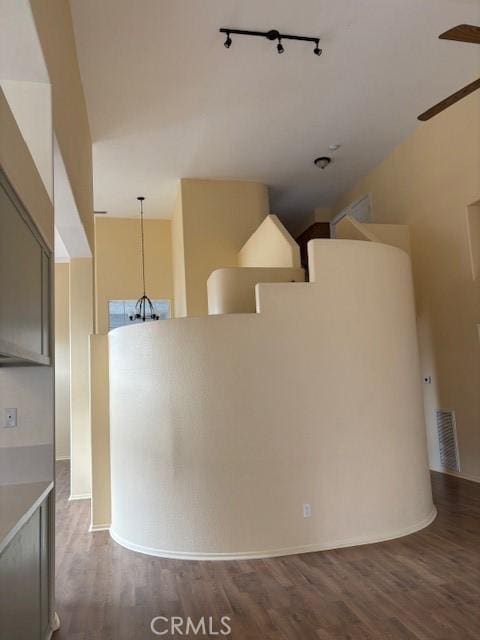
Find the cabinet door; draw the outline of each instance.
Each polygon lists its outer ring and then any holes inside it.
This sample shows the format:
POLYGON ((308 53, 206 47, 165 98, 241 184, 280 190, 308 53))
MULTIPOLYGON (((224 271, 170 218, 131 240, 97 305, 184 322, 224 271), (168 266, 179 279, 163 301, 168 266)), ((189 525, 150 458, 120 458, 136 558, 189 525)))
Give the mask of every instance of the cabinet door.
POLYGON ((0 640, 41 640, 40 632, 41 626, 41 613, 39 591, 40 583, 39 579, 40 573, 40 510, 37 510, 9 544, 0 556, 0 640))
POLYGON ((0 184, 0 353, 40 363, 49 364, 49 346, 48 338, 49 320, 48 308, 50 299, 49 266, 49 255, 19 202, 2 174, 0 184))

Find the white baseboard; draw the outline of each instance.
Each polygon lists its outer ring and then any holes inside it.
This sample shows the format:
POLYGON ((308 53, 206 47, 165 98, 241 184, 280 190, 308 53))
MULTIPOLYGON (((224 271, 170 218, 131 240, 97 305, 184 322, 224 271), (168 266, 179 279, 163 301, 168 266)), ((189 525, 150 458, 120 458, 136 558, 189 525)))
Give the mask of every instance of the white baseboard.
POLYGON ((110 530, 110 524, 105 524, 95 525, 91 524, 89 528, 89 532, 94 533, 92 532, 106 531, 110 530))
POLYGON ((374 535, 363 537, 333 541, 317 544, 311 544, 302 546, 268 550, 225 553, 202 553, 167 550, 147 547, 133 543, 121 537, 110 528, 110 535, 114 541, 130 550, 148 555, 172 559, 205 561, 240 560, 258 559, 322 551, 346 547, 350 547, 387 541, 402 537, 416 532, 426 527, 433 522, 437 515, 437 511, 434 506, 429 515, 417 523, 387 534, 374 535))
POLYGON ((67 499, 70 501, 82 500, 91 499, 91 493, 87 493, 85 494, 73 494, 67 499))
POLYGON ((59 456, 58 458, 57 456, 55 460, 58 462, 59 461, 66 461, 66 460, 70 461, 70 456, 59 456))
POLYGON ((470 481, 477 483, 480 483, 480 477, 467 474, 459 472, 445 470, 431 467, 431 470, 440 473, 451 476, 470 481))

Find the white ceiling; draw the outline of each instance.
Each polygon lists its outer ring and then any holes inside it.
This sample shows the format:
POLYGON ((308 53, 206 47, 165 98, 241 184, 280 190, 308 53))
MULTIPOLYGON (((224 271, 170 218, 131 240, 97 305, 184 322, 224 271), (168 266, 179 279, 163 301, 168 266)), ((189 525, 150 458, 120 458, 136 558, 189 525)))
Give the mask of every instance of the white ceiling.
POLYGON ((147 195, 147 216, 171 217, 179 177, 233 178, 260 181, 270 186, 271 210, 286 219, 317 206, 330 206, 338 196, 375 165, 418 125, 416 115, 478 76, 480 48, 474 45, 437 40, 440 32, 462 22, 480 24, 480 1, 472 0, 261 0, 71 0, 78 53, 93 139, 95 208, 108 211, 110 216, 131 216, 137 213, 136 195, 147 195), (291 33, 320 36, 324 54, 318 59, 309 44, 284 41, 285 54, 278 55, 274 44, 262 39, 233 36, 232 48, 225 50, 219 26, 265 30, 272 28, 291 33), (330 143, 342 143, 331 166, 322 172, 313 165, 313 158, 329 153, 330 143))

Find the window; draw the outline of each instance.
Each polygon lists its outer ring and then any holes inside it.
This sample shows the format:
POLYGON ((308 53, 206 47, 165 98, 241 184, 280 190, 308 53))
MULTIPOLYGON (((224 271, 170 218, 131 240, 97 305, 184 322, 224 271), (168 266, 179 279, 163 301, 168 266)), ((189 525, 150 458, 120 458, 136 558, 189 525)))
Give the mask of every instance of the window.
POLYGON ((371 196, 369 193, 348 206, 336 215, 330 222, 331 238, 335 238, 335 226, 347 215, 362 223, 373 223, 371 196))
MULTIPOLYGON (((110 330, 129 324, 134 324, 143 321, 139 320, 130 321, 129 315, 135 311, 136 300, 109 300, 109 330, 110 330)), ((169 300, 152 300, 155 309, 161 320, 171 318, 171 306, 169 300)))

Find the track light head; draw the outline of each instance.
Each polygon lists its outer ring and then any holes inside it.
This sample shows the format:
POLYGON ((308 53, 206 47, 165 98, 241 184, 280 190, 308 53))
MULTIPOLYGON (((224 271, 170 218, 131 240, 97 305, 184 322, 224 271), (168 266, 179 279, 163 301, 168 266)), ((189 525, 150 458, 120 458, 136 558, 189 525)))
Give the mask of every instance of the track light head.
POLYGON ((322 53, 322 49, 319 48, 319 40, 317 40, 316 43, 316 45, 313 52, 314 52, 315 55, 320 56, 322 53))
POLYGON ((281 54, 284 52, 284 48, 281 42, 281 38, 278 38, 277 51, 280 55, 281 54))
POLYGON ((232 44, 232 40, 228 31, 227 33, 227 37, 224 43, 224 45, 227 49, 230 48, 231 44, 232 44))

